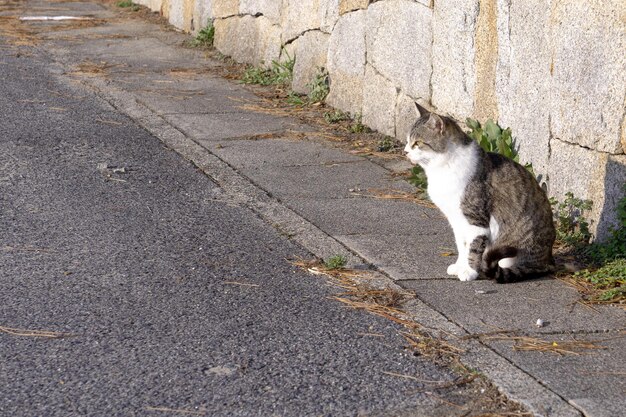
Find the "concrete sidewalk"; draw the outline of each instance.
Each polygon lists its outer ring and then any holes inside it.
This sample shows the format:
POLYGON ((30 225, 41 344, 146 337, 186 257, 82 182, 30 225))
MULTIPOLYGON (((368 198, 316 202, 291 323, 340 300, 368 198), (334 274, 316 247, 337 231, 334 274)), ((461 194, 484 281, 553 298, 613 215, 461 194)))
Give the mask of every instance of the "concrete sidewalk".
POLYGON ((384 200, 363 196, 370 189, 410 192, 415 188, 391 174, 409 169, 407 162, 389 162, 354 155, 319 137, 315 128, 292 118, 249 109, 261 101, 249 88, 216 76, 220 62, 207 58, 203 52, 180 46, 188 36, 166 30, 158 24, 120 14, 95 3, 29 3, 29 14, 88 15, 101 19, 94 25, 66 25, 47 23, 24 23, 39 48, 48 52, 65 70, 59 75, 84 84, 207 173, 224 190, 230 201, 248 206, 268 222, 321 259, 340 253, 349 254, 351 266, 375 268, 389 284, 415 291, 417 297, 403 307, 419 324, 447 332, 451 341, 466 350, 463 361, 483 373, 513 400, 519 401, 539 416, 620 416, 626 409, 626 345, 623 338, 626 325, 625 311, 610 307, 589 308, 577 302, 578 292, 557 280, 545 279, 500 286, 489 281, 461 282, 445 275, 450 258, 445 255, 455 246, 451 230, 438 210, 406 201, 384 200), (583 340, 598 341, 607 349, 562 356, 547 352, 514 350, 511 338, 465 337, 497 330, 553 341, 583 340), (536 328, 537 319, 545 320, 546 327, 536 328))

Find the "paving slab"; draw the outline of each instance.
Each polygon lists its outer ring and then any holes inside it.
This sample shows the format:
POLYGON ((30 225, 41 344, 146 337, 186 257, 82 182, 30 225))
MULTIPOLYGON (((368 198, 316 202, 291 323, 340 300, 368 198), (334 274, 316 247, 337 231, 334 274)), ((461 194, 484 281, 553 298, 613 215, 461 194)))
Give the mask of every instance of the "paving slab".
POLYGON ((434 279, 457 279, 446 275, 447 266, 456 260, 455 256, 446 256, 454 247, 454 240, 452 234, 436 230, 424 230, 424 234, 412 236, 363 234, 357 235, 339 235, 333 236, 377 267, 383 270, 394 280, 415 279, 430 281, 434 279))
POLYGON ((607 350, 596 350, 578 355, 559 355, 534 351, 515 351, 512 347, 513 342, 503 341, 490 342, 487 344, 515 364, 541 381, 582 411, 586 416, 603 417, 611 417, 624 416, 626 408, 626 362, 622 359, 626 358, 626 333, 618 333, 586 335, 551 335, 548 340, 561 341, 577 340, 600 341, 598 345, 605 346, 607 350))
POLYGON ((544 333, 560 332, 605 331, 626 328, 626 312, 618 308, 607 306, 596 306, 592 308, 579 303, 580 296, 575 289, 558 280, 550 278, 544 278, 503 285, 490 280, 480 280, 468 282, 452 281, 423 282, 418 280, 404 280, 399 283, 404 287, 415 291, 421 299, 439 311, 446 311, 447 316, 472 333, 490 332, 498 329, 505 330, 519 330, 544 333), (538 319, 544 320, 544 328, 535 327, 538 319))
MULTIPOLYGON (((25 16, 49 16, 64 15, 68 14, 74 16, 88 16, 97 14, 98 18, 113 17, 116 15, 98 3, 71 2, 74 4, 65 6, 61 4, 56 4, 52 5, 50 1, 39 1, 29 4, 28 11, 19 7, 15 7, 10 3, 21 3, 17 2, 5 1, 0 5, 2 14, 25 16)), ((63 24, 68 22, 60 22, 63 24)))
POLYGON ((285 117, 279 118, 267 114, 247 112, 243 113, 199 114, 170 114, 163 116, 167 121, 203 144, 208 144, 230 138, 238 138, 276 132, 282 132, 291 128, 295 129, 298 125, 294 120, 285 117))
POLYGON ((202 83, 177 80, 171 78, 163 78, 156 84, 158 88, 146 89, 144 84, 143 89, 136 89, 137 99, 157 114, 163 115, 174 114, 213 114, 236 113, 246 113, 242 108, 244 100, 252 100, 251 93, 246 92, 235 86, 220 80, 205 78, 202 83))
POLYGON ((364 160, 360 162, 338 163, 326 165, 294 166, 289 166, 277 168, 272 166, 246 168, 240 168, 242 172, 255 183, 279 199, 285 200, 307 198, 330 199, 345 198, 353 196, 351 190, 372 188, 404 191, 410 186, 406 182, 387 178, 382 173, 384 169, 364 160))
MULTIPOLYGON (((149 34, 154 33, 155 29, 154 25, 139 21, 134 25, 130 25, 124 24, 113 19, 108 19, 106 23, 92 27, 80 28, 81 27, 64 30, 57 30, 46 33, 44 38, 54 44, 57 40, 65 42, 74 41, 84 42, 99 38, 104 39, 124 39, 124 37, 144 37, 149 34)), ((56 16, 62 12, 55 12, 56 16)))
POLYGON ((444 230, 447 225, 447 221, 438 210, 424 207, 412 202, 396 200, 384 200, 366 197, 354 197, 356 198, 332 199, 292 199, 284 202, 292 209, 331 235, 354 235, 365 234, 381 236, 392 233, 397 236, 414 236, 419 235, 434 228, 444 230))
POLYGON ((257 168, 272 167, 319 166, 328 166, 338 163, 361 162, 366 161, 362 158, 348 154, 341 150, 331 148, 326 145, 306 139, 275 138, 275 139, 241 140, 229 140, 210 145, 210 150, 228 163, 242 169, 249 170, 257 168))
POLYGON ((210 65, 209 60, 203 60, 201 55, 196 51, 188 50, 174 46, 167 45, 155 38, 145 38, 124 38, 112 40, 108 39, 96 39, 84 44, 74 44, 69 52, 72 56, 92 60, 98 60, 114 65, 122 65, 126 68, 132 68, 136 71, 146 71, 169 70, 183 66, 197 68, 210 65))

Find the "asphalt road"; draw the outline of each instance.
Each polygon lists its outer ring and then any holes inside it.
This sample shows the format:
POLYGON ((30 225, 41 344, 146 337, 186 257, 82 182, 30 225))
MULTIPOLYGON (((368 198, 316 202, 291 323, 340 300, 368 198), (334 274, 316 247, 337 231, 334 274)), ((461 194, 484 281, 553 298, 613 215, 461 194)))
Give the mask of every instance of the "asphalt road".
POLYGON ((127 118, 86 91, 65 83, 53 73, 59 69, 40 51, 9 46, 0 42, 0 301, 0 383, 0 416, 135 415, 288 416, 401 415, 450 415, 445 405, 423 391, 429 384, 384 373, 389 372, 431 381, 451 381, 456 375, 406 351, 395 326, 384 319, 346 308, 327 297, 338 290, 294 267, 285 258, 309 255, 248 210, 225 201, 220 189, 205 175, 127 118), (53 338, 11 334, 9 329, 58 331, 67 337, 53 338))

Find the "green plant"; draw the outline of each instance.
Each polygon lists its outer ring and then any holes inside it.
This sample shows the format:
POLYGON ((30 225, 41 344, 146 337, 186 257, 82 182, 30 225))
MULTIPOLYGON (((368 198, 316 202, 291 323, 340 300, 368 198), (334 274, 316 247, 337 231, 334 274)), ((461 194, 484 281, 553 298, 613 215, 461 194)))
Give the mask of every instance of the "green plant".
MULTIPOLYGON (((473 139, 487 152, 491 152, 500 154, 519 163, 518 149, 512 136, 511 128, 502 129, 498 124, 490 119, 485 122, 484 127, 476 119, 467 118, 466 123, 470 130, 467 134, 473 139)), ((524 166, 533 176, 535 176, 532 164, 529 163, 524 166)))
POLYGON ((286 85, 290 83, 292 79, 295 62, 295 56, 293 59, 288 53, 284 52, 288 59, 284 61, 279 61, 273 60, 270 68, 268 69, 257 67, 249 67, 244 73, 242 77, 241 82, 245 84, 274 85, 286 85))
POLYGON ((557 241, 567 246, 578 248, 589 243, 591 236, 589 229, 589 224, 584 215, 592 208, 592 201, 588 200, 584 200, 574 197, 573 192, 567 192, 565 200, 560 202, 554 198, 550 198, 550 203, 553 207, 553 212, 555 220, 555 225, 557 237, 557 241))
POLYGON ((308 98, 309 104, 322 103, 328 94, 329 92, 328 72, 324 68, 320 68, 314 78, 307 86, 309 89, 308 98))
POLYGON ((140 8, 140 6, 135 4, 130 0, 121 0, 116 3, 116 6, 122 8, 128 8, 133 11, 138 11, 140 8))
POLYGON ((290 91, 287 97, 287 103, 294 106, 301 107, 305 106, 308 102, 307 101, 306 96, 293 92, 295 91, 290 91))
POLYGON ((378 142, 377 150, 380 152, 389 152, 395 149, 396 147, 396 143, 394 139, 386 135, 383 139, 378 142))
POLYGON ((411 174, 408 178, 407 181, 411 184, 423 190, 427 190, 427 178, 425 173, 422 167, 418 165, 416 165, 411 168, 411 174))
POLYGON ((211 47, 214 41, 215 29, 212 19, 207 19, 207 25, 199 31, 195 38, 192 40, 191 45, 194 47, 211 47))
POLYGON ((587 255, 594 263, 599 264, 609 261, 622 258, 626 258, 626 183, 624 186, 624 192, 625 196, 618 202, 617 210, 618 226, 611 228, 609 237, 604 243, 594 243, 587 248, 586 253, 587 255))
POLYGON ((609 262, 603 266, 597 269, 587 269, 579 271, 574 274, 575 278, 581 279, 593 285, 593 288, 600 291, 591 301, 616 302, 626 301, 626 259, 616 259, 609 262))
POLYGON ((347 120, 349 119, 349 115, 341 110, 335 109, 334 110, 326 112, 325 112, 323 116, 326 122, 330 124, 336 123, 347 120))
POLYGON ((372 131, 367 126, 362 123, 362 115, 361 113, 357 113, 354 117, 353 119, 353 123, 350 125, 349 130, 352 133, 368 133, 372 131))
POLYGON ((335 255, 328 258, 324 261, 324 266, 328 269, 330 270, 343 269, 347 263, 347 259, 345 256, 341 255, 335 255))

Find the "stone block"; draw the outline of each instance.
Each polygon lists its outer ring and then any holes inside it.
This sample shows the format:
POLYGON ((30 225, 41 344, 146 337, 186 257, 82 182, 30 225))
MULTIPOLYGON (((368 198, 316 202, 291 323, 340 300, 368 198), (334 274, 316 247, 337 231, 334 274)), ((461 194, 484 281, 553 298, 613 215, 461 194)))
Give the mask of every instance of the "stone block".
POLYGON ((239 0, 212 0, 211 3, 211 13, 214 18, 221 18, 233 16, 237 15, 239 12, 239 0))
POLYGON ((496 93, 496 76, 498 56, 498 30, 497 26, 498 16, 498 7, 497 0, 478 0, 478 15, 476 19, 476 24, 475 33, 473 34, 475 54, 474 59, 475 71, 474 104, 473 115, 479 120, 498 120, 498 113, 496 93))
POLYGON ((432 42, 432 10, 418 3, 407 0, 391 0, 372 4, 367 10, 366 36, 367 44, 367 60, 378 72, 400 88, 406 94, 415 98, 430 98, 430 82, 432 70, 431 50, 432 42))
POLYGON ((626 197, 625 187, 626 181, 626 155, 609 155, 604 174, 604 190, 603 201, 596 204, 595 214, 598 220, 598 225, 596 229, 596 236, 599 241, 603 241, 610 236, 611 228, 615 228, 626 227, 625 225, 619 223, 617 215, 617 207, 620 200, 626 197))
POLYGON ((379 74, 369 65, 367 65, 365 73, 362 111, 364 124, 386 135, 395 136, 395 111, 397 94, 396 87, 384 77, 379 74))
POLYGON ((296 59, 293 76, 292 89, 299 93, 308 93, 309 89, 307 85, 313 80, 320 70, 320 68, 325 68, 330 35, 317 31, 312 31, 306 33, 297 40, 296 59))
POLYGON ((330 0, 284 0, 283 5, 284 9, 282 20, 282 39, 283 43, 287 43, 300 36, 305 32, 309 30, 320 29, 326 14, 330 0))
POLYGON ((366 54, 365 33, 365 16, 366 12, 361 10, 343 15, 339 19, 330 37, 328 51, 327 64, 330 80, 330 92, 326 100, 330 105, 355 114, 361 112, 363 88, 363 81, 365 73, 366 54))
POLYGON ((273 60, 278 59, 281 51, 280 34, 280 30, 278 26, 272 25, 268 18, 261 16, 256 18, 249 15, 241 17, 233 17, 225 19, 218 19, 214 22, 215 28, 215 37, 214 44, 217 49, 224 54, 230 56, 237 61, 257 65, 264 65, 269 66, 273 60))
POLYGON ((473 113, 476 78, 475 69, 475 47, 474 36, 476 28, 478 15, 478 0, 440 0, 434 3, 433 16, 433 41, 432 62, 433 66, 432 83, 432 105, 460 120, 464 119, 473 113))
POLYGON ((212 0, 197 0, 194 2, 193 21, 193 25, 192 30, 195 35, 202 29, 207 26, 209 20, 212 19, 211 6, 212 0))
POLYGON ((617 226, 617 217, 616 210, 619 199, 624 197, 623 187, 626 182, 626 155, 611 155, 555 139, 551 143, 551 153, 549 169, 549 193, 562 201, 566 192, 571 191, 576 198, 588 199, 593 202, 593 208, 589 217, 592 221, 591 228, 599 241, 606 239, 610 226, 617 226))
POLYGON ((339 18, 339 0, 327 0, 326 4, 326 9, 323 16, 320 29, 326 33, 331 33, 336 23, 339 18))
POLYGON ((552 25, 553 58, 550 69, 553 76, 551 100, 551 126, 554 136, 590 148, 611 153, 622 153, 620 125, 624 114, 624 104, 626 96, 626 27, 624 23, 624 0, 590 0, 573 2, 558 2, 553 4, 552 25))
POLYGON ((342 15, 349 12, 357 10, 366 9, 368 6, 371 0, 339 0, 338 9, 339 14, 342 15))
MULTIPOLYGON (((406 143, 407 138, 411 128, 419 116, 415 104, 415 100, 408 96, 400 92, 397 99, 395 109, 395 135, 397 140, 401 141, 401 143, 406 143)), ((423 102, 420 102, 421 105, 427 105, 423 102)))
POLYGON ((255 16, 262 15, 269 19, 274 24, 280 24, 283 7, 283 0, 240 0, 239 11, 242 14, 249 14, 255 16))
POLYGON ((496 76, 496 94, 498 102, 500 125, 511 128, 519 148, 521 162, 532 162, 535 173, 545 178, 548 171, 550 128, 549 124, 550 114, 550 61, 551 57, 550 34, 550 15, 546 13, 537 13, 537 10, 549 10, 551 1, 547 0, 510 1, 506 0, 498 0, 498 62, 496 76))
POLYGON ((195 5, 195 0, 171 0, 169 3, 169 7, 168 20, 173 26, 186 32, 191 32, 193 23, 193 13, 195 5))
POLYGON ((164 2, 163 0, 134 0, 135 3, 141 5, 148 7, 151 11, 160 11, 164 2))

